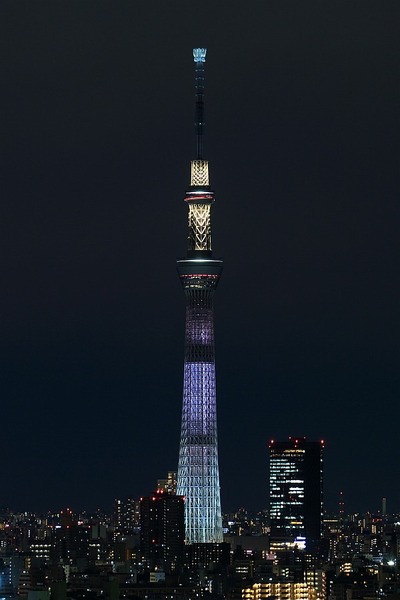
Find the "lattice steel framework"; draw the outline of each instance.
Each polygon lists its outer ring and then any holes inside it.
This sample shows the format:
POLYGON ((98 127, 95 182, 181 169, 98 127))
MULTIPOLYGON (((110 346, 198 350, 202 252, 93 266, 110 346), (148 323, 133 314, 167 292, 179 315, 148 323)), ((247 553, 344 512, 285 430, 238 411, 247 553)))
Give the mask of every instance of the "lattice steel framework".
POLYGON ((189 230, 187 259, 178 260, 178 272, 186 295, 186 317, 183 402, 177 489, 177 494, 185 496, 185 530, 186 544, 223 542, 220 496, 217 438, 216 393, 213 306, 213 296, 222 271, 222 261, 212 257, 210 212, 214 197, 209 185, 208 162, 202 158, 204 115, 203 100, 205 49, 194 49, 193 53, 196 66, 196 113, 197 159, 191 162, 191 184, 185 198, 189 209, 189 230))

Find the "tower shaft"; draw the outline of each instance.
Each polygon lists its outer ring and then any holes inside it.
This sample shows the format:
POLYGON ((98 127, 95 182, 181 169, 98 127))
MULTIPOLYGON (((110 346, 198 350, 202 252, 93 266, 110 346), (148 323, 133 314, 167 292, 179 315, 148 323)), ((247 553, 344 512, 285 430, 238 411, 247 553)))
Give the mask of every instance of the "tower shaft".
POLYGON ((188 205, 188 221, 189 229, 187 258, 177 261, 178 272, 185 292, 186 304, 185 348, 182 420, 178 471, 177 494, 185 497, 185 535, 187 544, 208 543, 219 543, 223 541, 220 496, 217 438, 216 391, 213 298, 222 270, 222 261, 212 257, 211 238, 211 206, 214 201, 214 195, 209 186, 208 162, 203 159, 203 98, 205 49, 195 49, 193 53, 196 65, 196 115, 195 126, 197 141, 197 159, 191 162, 191 181, 185 199, 188 205))
POLYGON ((184 368, 183 402, 181 436, 178 473, 178 494, 185 496, 185 526, 187 543, 201 543, 222 542, 222 533, 217 438, 216 393, 213 308, 213 292, 219 276, 202 274, 200 278, 197 274, 182 276, 186 297, 185 355, 184 368))

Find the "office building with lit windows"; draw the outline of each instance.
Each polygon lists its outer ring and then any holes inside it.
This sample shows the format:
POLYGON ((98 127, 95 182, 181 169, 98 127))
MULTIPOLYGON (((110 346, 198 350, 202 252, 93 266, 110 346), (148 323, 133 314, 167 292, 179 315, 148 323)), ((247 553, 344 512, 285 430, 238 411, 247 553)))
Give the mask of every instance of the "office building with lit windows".
POLYGON ((272 552, 289 550, 296 548, 312 553, 321 538, 323 500, 323 441, 314 442, 302 437, 290 437, 288 441, 282 442, 271 440, 269 447, 269 457, 270 479, 269 485, 270 497, 270 523, 271 527, 270 542, 270 548, 272 552))
POLYGON ((114 534, 114 541, 121 535, 131 535, 138 531, 140 526, 140 501, 130 497, 122 499, 116 499, 114 502, 113 516, 114 534))
POLYGON ((177 471, 168 471, 166 479, 157 479, 157 490, 169 493, 175 495, 177 487, 177 471))
POLYGON ((320 596, 314 588, 309 586, 306 582, 277 582, 275 583, 268 582, 256 583, 249 587, 242 590, 242 600, 271 600, 272 598, 275 600, 322 600, 322 596, 320 596))

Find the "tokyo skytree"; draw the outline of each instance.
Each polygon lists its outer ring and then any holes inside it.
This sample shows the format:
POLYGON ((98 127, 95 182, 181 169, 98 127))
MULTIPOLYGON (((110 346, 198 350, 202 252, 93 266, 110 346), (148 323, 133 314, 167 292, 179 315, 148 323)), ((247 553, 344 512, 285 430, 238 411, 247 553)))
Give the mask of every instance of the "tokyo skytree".
POLYGON ((178 471, 177 494, 185 496, 185 536, 187 544, 219 543, 223 541, 220 495, 217 436, 216 390, 213 309, 213 297, 222 271, 223 261, 213 257, 211 242, 211 207, 214 201, 214 194, 210 187, 208 162, 203 155, 204 109, 204 70, 206 55, 206 48, 195 48, 193 52, 195 67, 195 127, 197 151, 196 159, 191 161, 191 180, 185 198, 188 208, 188 242, 187 257, 177 261, 178 273, 186 295, 186 321, 182 421, 178 471))

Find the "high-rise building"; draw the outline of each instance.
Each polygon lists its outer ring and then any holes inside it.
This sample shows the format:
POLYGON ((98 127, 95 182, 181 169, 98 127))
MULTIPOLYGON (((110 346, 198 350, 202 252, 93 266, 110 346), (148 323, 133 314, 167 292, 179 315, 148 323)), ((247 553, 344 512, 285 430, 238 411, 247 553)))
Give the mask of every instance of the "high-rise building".
POLYGON ((191 161, 191 182, 185 197, 189 212, 188 250, 186 258, 177 261, 178 273, 186 295, 186 316, 183 403, 177 493, 185 497, 185 535, 187 544, 206 543, 221 543, 223 539, 221 511, 217 441, 216 392, 214 344, 213 298, 222 270, 222 261, 213 257, 211 242, 211 207, 214 201, 214 194, 210 187, 208 163, 203 157, 204 95, 204 67, 207 49, 197 47, 193 52, 195 67, 196 110, 195 127, 197 146, 197 158, 191 161))
POLYGON ((81 566, 86 565, 89 555, 90 527, 79 523, 77 518, 70 508, 68 508, 60 512, 60 525, 56 525, 53 532, 52 541, 52 548, 50 556, 53 561, 76 566, 78 562, 81 566))
POLYGON ((157 490, 161 490, 168 493, 172 494, 176 494, 177 480, 177 473, 174 471, 168 471, 166 479, 158 479, 157 484, 157 490))
POLYGON ((130 497, 122 499, 116 499, 114 502, 113 518, 114 530, 114 540, 116 540, 119 535, 131 535, 138 531, 140 522, 140 501, 130 497))
POLYGON ((319 442, 308 441, 303 437, 292 437, 286 442, 271 441, 269 447, 270 485, 270 503, 271 551, 287 550, 293 548, 304 549, 308 552, 312 552, 321 537, 323 497, 323 441, 319 442))
POLYGON ((140 503, 140 518, 141 524, 140 541, 142 554, 150 569, 156 568, 168 572, 173 572, 183 565, 184 541, 184 497, 166 493, 159 489, 150 496, 141 498, 140 503))

